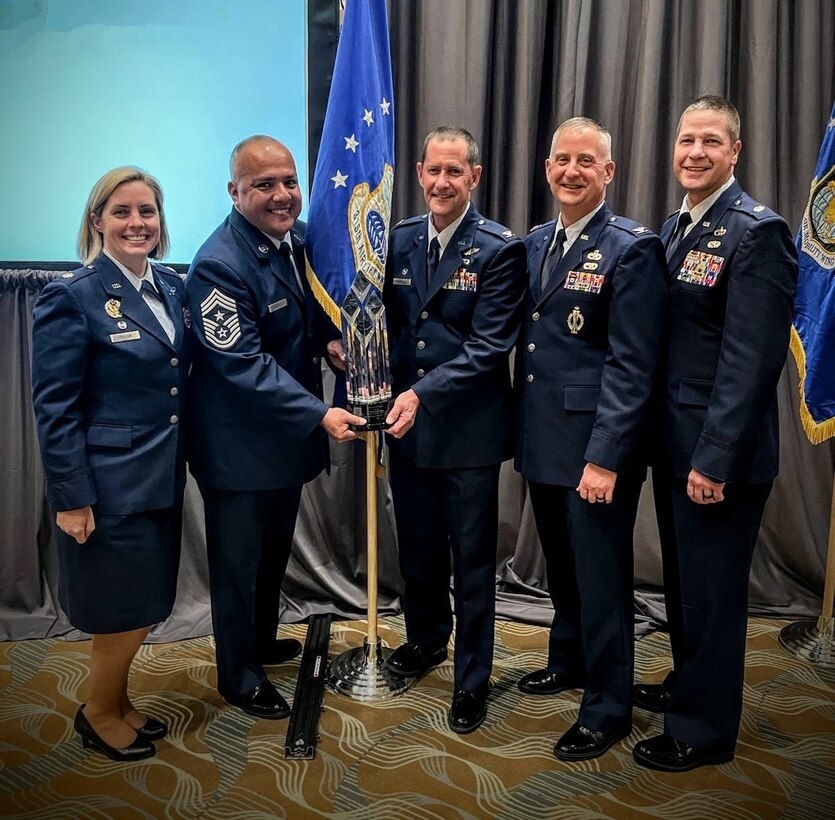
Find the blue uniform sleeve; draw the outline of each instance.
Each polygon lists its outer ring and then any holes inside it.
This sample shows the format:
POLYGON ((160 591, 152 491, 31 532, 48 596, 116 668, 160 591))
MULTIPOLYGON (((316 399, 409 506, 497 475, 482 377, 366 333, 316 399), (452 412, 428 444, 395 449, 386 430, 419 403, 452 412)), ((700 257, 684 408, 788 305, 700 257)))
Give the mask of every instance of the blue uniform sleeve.
POLYGON ((772 400, 787 354, 798 268, 797 253, 786 223, 777 217, 753 223, 741 240, 730 268, 725 322, 713 388, 701 434, 692 457, 692 467, 715 481, 733 482, 744 467, 763 417, 772 400))
POLYGON ((77 509, 96 503, 97 495, 86 447, 84 408, 85 385, 90 334, 85 314, 70 288, 63 282, 57 281, 47 285, 37 302, 34 311, 32 358, 33 401, 42 458, 46 474, 47 498, 56 512, 77 509))
POLYGON ((601 389, 594 426, 585 455, 586 461, 616 472, 621 470, 638 445, 655 382, 655 377, 664 339, 667 286, 667 268, 663 245, 655 235, 649 235, 630 243, 619 259, 613 280, 609 316, 608 350, 601 378, 601 389))
MULTIPOLYGON (((200 356, 223 384, 234 390, 242 411, 250 414, 251 422, 283 425, 289 432, 302 438, 310 434, 321 421, 329 407, 281 367, 274 356, 263 350, 258 323, 259 311, 251 290, 229 266, 216 259, 200 259, 192 266, 187 279, 187 299, 200 356), (214 322, 219 313, 223 317, 214 322)), ((288 335, 287 345, 302 344, 303 327, 300 323, 294 338, 288 335)), ((241 424, 249 422, 243 416, 241 424)))

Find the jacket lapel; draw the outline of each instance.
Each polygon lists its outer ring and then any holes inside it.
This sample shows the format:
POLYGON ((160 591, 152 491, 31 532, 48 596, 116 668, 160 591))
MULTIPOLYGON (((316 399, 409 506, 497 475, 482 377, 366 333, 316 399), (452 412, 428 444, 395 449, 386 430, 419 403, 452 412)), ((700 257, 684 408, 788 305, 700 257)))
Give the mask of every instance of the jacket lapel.
MULTIPOLYGON (((95 266, 103 288, 109 297, 119 303, 118 309, 136 324, 168 347, 172 346, 165 332, 154 314, 145 302, 140 293, 111 260, 106 255, 102 254, 96 260, 95 266)), ((157 281, 158 289, 162 292, 157 281)))
POLYGON ((547 232, 540 236, 537 241, 529 256, 529 290, 537 300, 540 296, 540 287, 542 267, 552 240, 556 223, 556 219, 551 222, 546 224, 547 232))
POLYGON ((586 253, 597 246, 600 234, 612 215, 611 209, 605 203, 586 226, 560 261, 544 292, 540 296, 540 302, 548 297, 558 288, 562 286, 569 272, 578 268, 583 257, 586 253))

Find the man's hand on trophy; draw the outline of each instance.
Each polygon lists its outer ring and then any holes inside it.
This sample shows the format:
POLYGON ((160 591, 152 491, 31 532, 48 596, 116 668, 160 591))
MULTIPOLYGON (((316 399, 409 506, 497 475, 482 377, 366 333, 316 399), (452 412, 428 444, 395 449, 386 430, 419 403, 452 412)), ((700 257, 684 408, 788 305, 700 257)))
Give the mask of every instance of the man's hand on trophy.
POLYGON ((346 356, 344 350, 343 344, 341 339, 331 340, 327 345, 327 352, 329 360, 332 366, 342 371, 346 370, 346 356))
POLYGON ((342 408, 335 407, 328 410, 320 423, 327 433, 337 441, 344 442, 356 439, 359 434, 351 429, 351 425, 362 426, 366 424, 366 419, 352 414, 342 408))
POLYGON ((409 389, 397 397, 386 419, 387 427, 386 432, 396 438, 400 438, 411 429, 414 424, 417 412, 421 402, 414 390, 409 389))

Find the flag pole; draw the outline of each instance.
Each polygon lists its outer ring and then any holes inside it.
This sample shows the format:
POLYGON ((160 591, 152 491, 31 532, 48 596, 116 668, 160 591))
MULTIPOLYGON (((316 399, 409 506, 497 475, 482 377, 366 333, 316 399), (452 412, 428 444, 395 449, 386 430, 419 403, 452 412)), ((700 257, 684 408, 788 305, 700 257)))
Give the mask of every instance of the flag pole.
POLYGON ((827 667, 835 667, 835 619, 833 619, 833 606, 835 606, 835 477, 833 483, 830 510, 826 565, 821 613, 816 622, 811 620, 794 622, 787 625, 780 631, 779 638, 780 644, 791 654, 817 665, 827 667))
POLYGON ((377 495, 376 486, 376 456, 378 432, 370 431, 364 434, 366 444, 366 488, 367 510, 367 642, 369 649, 369 664, 377 661, 377 644, 379 640, 377 631, 378 557, 377 495))

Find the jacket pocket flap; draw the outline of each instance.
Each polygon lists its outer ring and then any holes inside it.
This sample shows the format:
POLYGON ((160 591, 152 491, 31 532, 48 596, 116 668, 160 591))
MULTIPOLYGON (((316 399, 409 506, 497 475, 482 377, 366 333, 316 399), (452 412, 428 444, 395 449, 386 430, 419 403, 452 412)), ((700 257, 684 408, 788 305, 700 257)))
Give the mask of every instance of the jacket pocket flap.
POLYGON ((564 389, 564 409, 568 411, 592 412, 596 412, 600 394, 600 386, 566 386, 564 389))
POLYGON ((678 400, 680 404, 699 406, 708 406, 713 388, 713 382, 708 380, 688 379, 682 378, 680 382, 678 400))
POLYGON ((132 439, 132 426, 91 425, 87 432, 87 444, 95 446, 122 448, 130 448, 132 439))

